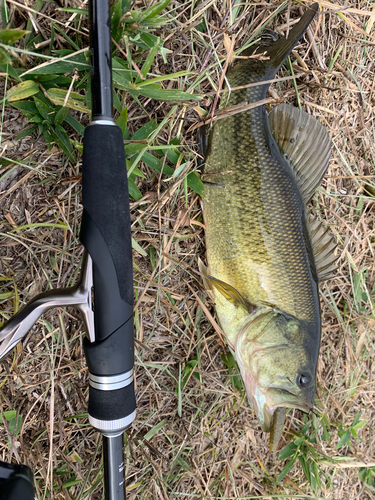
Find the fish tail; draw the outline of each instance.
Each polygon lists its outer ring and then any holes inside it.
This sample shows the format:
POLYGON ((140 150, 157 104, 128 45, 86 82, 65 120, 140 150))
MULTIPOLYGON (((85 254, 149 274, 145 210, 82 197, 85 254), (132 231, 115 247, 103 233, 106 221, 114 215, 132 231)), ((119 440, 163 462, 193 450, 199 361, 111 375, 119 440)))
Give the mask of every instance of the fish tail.
MULTIPOLYGON (((229 85, 233 87, 259 82, 259 87, 254 87, 245 91, 240 90, 233 96, 230 105, 244 101, 244 95, 249 102, 255 102, 265 97, 270 84, 263 81, 272 80, 283 63, 305 32, 317 12, 319 8, 318 3, 313 3, 290 32, 288 38, 284 37, 277 39, 268 31, 261 39, 260 43, 247 49, 243 53, 244 56, 250 56, 256 53, 265 56, 258 59, 254 58, 247 58, 235 59, 228 71, 227 78, 229 85)), ((224 101, 224 108, 228 104, 224 101)))
POLYGON ((312 20, 319 9, 318 3, 314 3, 305 13, 297 24, 293 28, 290 32, 288 38, 282 37, 271 45, 266 50, 266 55, 270 57, 268 65, 273 74, 277 74, 276 73, 286 58, 290 53, 303 35, 307 29, 312 20))

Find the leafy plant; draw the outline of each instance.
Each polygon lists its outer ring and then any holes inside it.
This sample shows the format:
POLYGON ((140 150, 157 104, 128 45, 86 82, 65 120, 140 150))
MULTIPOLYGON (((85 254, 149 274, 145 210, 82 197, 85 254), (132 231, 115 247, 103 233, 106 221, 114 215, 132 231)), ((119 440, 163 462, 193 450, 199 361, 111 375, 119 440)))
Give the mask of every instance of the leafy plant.
MULTIPOLYGON (((53 105, 42 93, 38 91, 37 95, 33 95, 31 101, 12 102, 12 104, 15 108, 20 109, 32 125, 18 134, 16 139, 20 139, 36 131, 39 137, 42 133, 46 143, 50 149, 55 142, 74 162, 75 158, 72 144, 69 137, 62 124, 65 123, 71 125, 78 133, 83 133, 83 127, 73 117, 69 115, 69 108, 67 107, 53 105)), ((12 95, 14 101, 18 95, 15 91, 12 95)))
POLYGON ((359 470, 358 475, 366 485, 370 486, 371 488, 375 488, 375 467, 361 467, 359 470))
POLYGON ((182 393, 185 386, 191 375, 198 379, 201 383, 202 379, 200 373, 194 370, 198 362, 198 357, 196 356, 186 363, 182 371, 182 368, 180 364, 179 369, 179 376, 177 380, 177 385, 175 393, 178 397, 178 414, 181 418, 182 414, 182 393))
MULTIPOLYGON (((9 276, 9 275, 5 277, 3 276, 0 277, 0 283, 4 282, 5 286, 6 286, 10 285, 6 282, 11 282, 14 288, 14 289, 10 291, 0 292, 0 300, 4 300, 6 299, 13 298, 13 309, 14 313, 18 312, 19 306, 19 297, 17 285, 14 279, 9 276)), ((0 323, 0 329, 3 325, 3 323, 1 320, 0 323)))
POLYGON ((363 440, 358 436, 357 431, 366 425, 367 421, 366 419, 360 421, 360 412, 357 412, 353 422, 351 425, 345 425, 341 424, 339 425, 338 434, 340 438, 339 442, 336 446, 336 450, 337 449, 346 445, 351 446, 350 442, 351 438, 363 440))
POLYGON ((230 352, 227 352, 222 354, 221 358, 223 362, 228 368, 228 376, 229 376, 233 386, 241 393, 245 392, 244 391, 244 387, 243 383, 242 378, 239 372, 238 366, 233 356, 230 352))
MULTIPOLYGON (((145 9, 130 10, 131 0, 119 0, 111 6, 111 18, 113 45, 112 67, 113 71, 113 98, 114 106, 119 113, 118 124, 123 129, 124 138, 128 143, 126 147, 127 165, 129 173, 129 191, 132 198, 138 201, 143 196, 136 184, 137 177, 145 177, 138 168, 139 161, 143 162, 154 170, 174 178, 183 174, 181 178, 186 196, 188 186, 199 194, 203 194, 204 187, 197 174, 188 171, 189 162, 180 151, 179 139, 175 138, 168 144, 163 147, 155 143, 158 133, 167 122, 158 123, 152 120, 139 129, 131 138, 127 128, 127 111, 121 103, 121 96, 125 90, 141 105, 139 97, 161 100, 180 101, 199 99, 200 95, 194 95, 181 89, 163 89, 163 82, 180 80, 191 73, 183 70, 169 75, 157 76, 150 75, 150 71, 158 52, 166 60, 166 55, 169 51, 163 47, 163 41, 151 32, 166 23, 168 18, 159 14, 169 5, 170 0, 162 0, 145 9)), ((72 116, 71 110, 90 114, 91 94, 89 72, 90 68, 89 53, 82 53, 80 39, 73 40, 65 34, 58 25, 52 24, 51 33, 51 40, 48 50, 52 55, 45 54, 45 50, 35 48, 36 38, 32 33, 25 41, 27 47, 32 50, 35 57, 35 66, 25 73, 22 67, 16 68, 13 76, 19 83, 8 90, 6 94, 6 102, 18 109, 28 118, 30 125, 15 138, 20 139, 34 133, 43 136, 49 148, 56 144, 75 162, 74 146, 81 151, 81 145, 70 139, 66 127, 70 126, 82 136, 85 128, 72 116), (55 31, 65 38, 70 49, 53 50, 55 31), (74 74, 73 79, 68 77, 69 73, 74 74)), ((76 13, 78 18, 87 18, 88 12, 81 9, 60 9, 76 13)), ((18 39, 14 33, 12 40, 18 39)))
MULTIPOLYGON (((290 459, 278 476, 276 482, 280 483, 285 476, 290 472, 297 460, 301 465, 304 474, 309 483, 311 488, 315 493, 321 489, 321 477, 323 477, 330 483, 330 478, 322 469, 320 465, 327 462, 332 464, 332 459, 316 449, 317 437, 318 430, 323 429, 319 437, 319 441, 331 441, 331 434, 328 430, 329 421, 327 417, 324 413, 319 419, 314 416, 314 430, 310 430, 312 422, 311 421, 306 424, 296 438, 280 451, 278 458, 280 460, 290 459)), ((356 431, 361 428, 366 424, 366 420, 360 421, 360 414, 359 411, 356 415, 352 424, 348 425, 338 424, 338 434, 340 439, 336 447, 336 449, 348 444, 350 446, 350 438, 356 438, 360 439, 356 431)))
POLYGON ((190 376, 194 376, 198 381, 202 382, 202 378, 199 372, 195 371, 195 368, 198 363, 198 359, 196 355, 193 358, 186 363, 184 369, 181 373, 181 376, 176 389, 175 393, 178 394, 178 392, 183 390, 190 376), (191 374, 192 370, 194 372, 191 374))
POLYGON ((9 50, 10 46, 15 44, 19 40, 29 32, 25 30, 13 29, 5 29, 0 31, 0 65, 9 65, 12 61, 12 57, 9 50))
POLYGON ((365 282, 368 276, 368 269, 364 268, 358 272, 353 268, 353 292, 356 306, 358 311, 366 311, 366 309, 361 306, 362 300, 368 299, 367 294, 363 291, 366 287, 365 282))
MULTIPOLYGON (((62 482, 62 487, 68 490, 73 486, 81 483, 82 479, 77 478, 77 474, 73 472, 66 463, 62 463, 64 464, 54 471, 55 475, 64 479, 63 484, 62 482), (64 478, 65 475, 68 478, 64 478)), ((82 460, 76 451, 69 455, 69 460, 75 463, 82 463, 82 460)), ((54 482, 54 489, 58 490, 60 489, 58 484, 54 482)))
POLYGON ((280 483, 286 475, 290 472, 297 460, 298 460, 301 465, 304 474, 310 485, 311 489, 315 492, 321 489, 321 483, 320 476, 324 475, 328 481, 330 480, 319 465, 322 456, 314 449, 314 444, 316 444, 315 431, 311 435, 307 435, 311 425, 311 420, 303 428, 298 436, 284 448, 280 452, 278 458, 280 460, 290 459, 277 478, 276 483, 280 483))
POLYGON ((137 130, 130 139, 126 121, 126 112, 123 112, 117 122, 122 129, 125 139, 127 143, 125 149, 127 161, 129 188, 129 195, 138 201, 142 196, 136 184, 136 177, 146 177, 139 169, 137 165, 141 161, 157 172, 162 173, 175 178, 184 172, 180 167, 185 167, 185 175, 182 180, 186 192, 188 186, 197 193, 202 195, 204 191, 204 186, 198 175, 194 172, 188 172, 187 167, 189 163, 179 149, 182 147, 178 138, 172 139, 168 145, 161 146, 153 145, 153 143, 164 124, 165 120, 159 124, 154 119, 148 122, 137 130))
MULTIPOLYGON (((4 423, 4 417, 7 422, 8 422, 9 432, 15 437, 18 435, 21 429, 22 425, 22 415, 18 414, 18 417, 17 415, 17 411, 15 410, 4 411, 3 415, 4 416, 0 415, 0 424, 4 423)), ((10 447, 10 443, 8 443, 9 448, 10 447)))

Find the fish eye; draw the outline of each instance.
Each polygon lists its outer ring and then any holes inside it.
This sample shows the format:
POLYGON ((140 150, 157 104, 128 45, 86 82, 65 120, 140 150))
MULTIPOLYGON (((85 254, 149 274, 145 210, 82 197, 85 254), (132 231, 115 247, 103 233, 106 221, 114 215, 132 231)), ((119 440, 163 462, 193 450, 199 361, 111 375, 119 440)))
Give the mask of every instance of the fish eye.
POLYGON ((297 385, 300 387, 304 388, 310 386, 312 382, 312 377, 310 373, 303 373, 297 376, 297 385))

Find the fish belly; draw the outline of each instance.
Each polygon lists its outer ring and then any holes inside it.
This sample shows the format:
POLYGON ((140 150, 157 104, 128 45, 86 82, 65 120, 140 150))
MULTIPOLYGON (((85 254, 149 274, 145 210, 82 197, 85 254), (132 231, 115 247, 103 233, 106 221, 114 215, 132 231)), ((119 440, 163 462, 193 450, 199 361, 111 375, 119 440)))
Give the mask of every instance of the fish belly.
POLYGON ((267 303, 301 319, 311 321, 315 318, 316 293, 317 285, 313 280, 303 230, 304 207, 299 191, 290 168, 280 155, 270 151, 270 139, 267 135, 267 119, 262 108, 253 110, 220 120, 214 126, 206 159, 204 177, 206 183, 203 210, 206 232, 207 256, 210 274, 236 288, 248 302, 258 306, 267 303))

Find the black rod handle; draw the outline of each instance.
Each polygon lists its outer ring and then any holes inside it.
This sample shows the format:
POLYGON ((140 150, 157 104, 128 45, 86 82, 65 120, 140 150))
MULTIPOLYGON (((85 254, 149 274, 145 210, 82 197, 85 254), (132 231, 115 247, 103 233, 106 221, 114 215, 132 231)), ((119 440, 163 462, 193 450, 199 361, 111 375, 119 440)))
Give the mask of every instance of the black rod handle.
POLYGON ((106 125, 94 122, 86 128, 84 138, 83 169, 83 202, 84 210, 80 238, 91 257, 93 265, 95 341, 91 342, 86 338, 84 342, 85 353, 90 374, 89 403, 89 415, 91 424, 102 432, 116 432, 129 426, 135 416, 135 401, 133 375, 134 357, 133 300, 133 285, 131 227, 126 162, 121 129, 115 125, 106 125))

